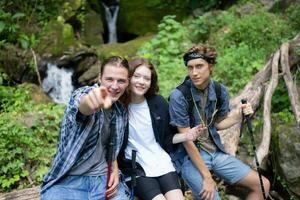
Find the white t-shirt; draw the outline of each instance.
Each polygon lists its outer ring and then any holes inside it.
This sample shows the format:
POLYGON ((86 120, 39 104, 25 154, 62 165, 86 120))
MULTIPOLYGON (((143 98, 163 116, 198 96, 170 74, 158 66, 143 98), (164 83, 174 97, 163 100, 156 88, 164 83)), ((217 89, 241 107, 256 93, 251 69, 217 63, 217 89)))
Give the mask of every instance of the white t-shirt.
POLYGON ((170 157, 156 141, 154 134, 150 115, 150 111, 146 100, 141 103, 137 104, 133 104, 133 103, 129 105, 129 130, 128 145, 125 151, 125 158, 131 159, 132 150, 136 150, 136 161, 141 165, 144 170, 147 177, 155 177, 163 175, 175 170, 170 157))

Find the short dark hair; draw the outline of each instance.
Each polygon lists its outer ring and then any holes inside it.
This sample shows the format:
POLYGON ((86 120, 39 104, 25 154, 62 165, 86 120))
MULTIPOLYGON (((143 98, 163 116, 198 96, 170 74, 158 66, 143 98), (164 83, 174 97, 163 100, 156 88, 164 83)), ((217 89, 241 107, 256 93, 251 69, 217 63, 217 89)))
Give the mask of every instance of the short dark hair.
POLYGON ((127 59, 123 58, 119 56, 114 56, 112 57, 111 57, 107 59, 102 63, 100 71, 100 76, 102 76, 104 70, 107 65, 111 65, 119 67, 123 67, 127 69, 128 72, 129 70, 129 65, 127 59))
POLYGON ((148 59, 142 58, 134 58, 129 61, 129 76, 132 77, 135 71, 138 67, 143 66, 147 67, 151 72, 151 84, 149 89, 146 93, 145 96, 146 98, 159 93, 159 90, 157 73, 154 66, 148 59))

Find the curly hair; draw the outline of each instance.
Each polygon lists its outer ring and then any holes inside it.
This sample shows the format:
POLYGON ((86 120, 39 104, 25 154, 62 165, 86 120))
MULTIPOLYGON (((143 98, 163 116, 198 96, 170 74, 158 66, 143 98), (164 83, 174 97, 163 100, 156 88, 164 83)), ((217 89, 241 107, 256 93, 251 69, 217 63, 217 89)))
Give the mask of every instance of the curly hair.
POLYGON ((194 46, 189 49, 188 50, 186 53, 195 52, 206 55, 206 56, 216 59, 217 57, 217 52, 215 48, 207 45, 201 44, 200 45, 194 46))

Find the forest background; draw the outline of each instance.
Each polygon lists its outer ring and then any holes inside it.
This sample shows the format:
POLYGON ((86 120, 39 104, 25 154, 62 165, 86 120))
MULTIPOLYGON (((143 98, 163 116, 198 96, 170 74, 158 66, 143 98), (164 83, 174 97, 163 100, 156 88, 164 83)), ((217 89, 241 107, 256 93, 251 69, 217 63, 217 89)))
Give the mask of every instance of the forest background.
MULTIPOLYGON (((88 84, 92 84, 96 77, 102 61, 112 55, 120 55, 129 59, 138 56, 149 58, 157 66, 161 93, 166 99, 173 88, 182 81, 186 73, 182 58, 183 53, 194 44, 207 43, 216 47, 218 51, 218 59, 212 78, 227 86, 231 97, 237 96, 254 75, 263 68, 269 58, 284 42, 288 42, 300 32, 300 1, 260 0, 236 0, 232 1, 210 0, 203 1, 191 0, 105 1, 89 0, 34 0, 30 1, 14 0, 1 0, 0 5, 0 194, 39 185, 44 174, 48 171, 55 153, 60 123, 66 104, 56 103, 43 91, 42 83, 47 73, 46 69, 47 63, 54 63, 61 68, 74 69, 72 81, 75 88, 88 84), (119 15, 116 23, 118 42, 108 44, 109 32, 102 3, 119 6, 119 15)), ((294 178, 290 181, 278 162, 283 162, 277 157, 284 154, 277 149, 284 147, 280 142, 279 135, 295 125, 295 121, 284 82, 280 80, 272 99, 272 144, 268 156, 263 162, 264 173, 271 180, 273 193, 279 199, 300 199, 300 169, 293 169, 294 178)), ((247 163, 253 156, 252 147, 249 137, 245 133, 240 141, 239 150, 236 155, 247 163)), ((258 108, 253 120, 256 142, 261 140, 262 110, 258 108)), ((293 143, 295 149, 286 148, 286 152, 294 153, 299 158, 300 137, 286 136, 293 143)), ((291 67, 293 78, 299 87, 299 62, 291 67)), ((223 199, 229 199, 229 192, 223 183, 218 186, 223 199)), ((300 166, 299 159, 292 164, 300 166)))

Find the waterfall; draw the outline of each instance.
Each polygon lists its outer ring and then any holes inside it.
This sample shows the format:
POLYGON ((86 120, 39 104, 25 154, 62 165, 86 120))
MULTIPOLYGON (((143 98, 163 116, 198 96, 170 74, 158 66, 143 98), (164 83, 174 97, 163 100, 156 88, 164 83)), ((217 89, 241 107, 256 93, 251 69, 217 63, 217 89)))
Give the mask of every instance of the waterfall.
POLYGON ((47 75, 43 80, 42 86, 44 91, 52 98, 54 102, 67 104, 69 101, 69 99, 74 88, 72 84, 72 77, 73 71, 69 69, 59 68, 56 65, 48 63, 47 66, 47 75))
POLYGON ((103 2, 102 3, 102 4, 105 10, 105 15, 108 27, 108 35, 109 33, 108 43, 113 43, 117 42, 117 29, 116 25, 119 8, 119 5, 117 4, 112 5, 108 6, 103 2))

